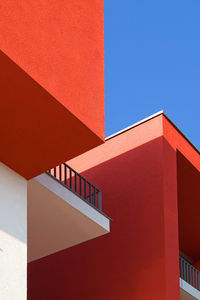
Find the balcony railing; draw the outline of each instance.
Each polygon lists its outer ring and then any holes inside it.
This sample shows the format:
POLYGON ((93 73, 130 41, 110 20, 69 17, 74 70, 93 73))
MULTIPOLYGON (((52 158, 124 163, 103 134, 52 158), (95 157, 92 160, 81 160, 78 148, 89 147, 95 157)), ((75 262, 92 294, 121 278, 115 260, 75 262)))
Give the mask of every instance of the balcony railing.
POLYGON ((57 167, 47 171, 46 173, 58 181, 67 188, 80 197, 85 201, 87 201, 90 205, 94 206, 97 210, 102 211, 102 207, 101 192, 99 189, 92 184, 85 178, 78 173, 68 165, 65 163, 60 164, 62 165, 57 166, 57 167))
POLYGON ((198 290, 200 290, 200 271, 195 268, 186 260, 181 256, 179 256, 179 263, 180 277, 185 281, 198 290))

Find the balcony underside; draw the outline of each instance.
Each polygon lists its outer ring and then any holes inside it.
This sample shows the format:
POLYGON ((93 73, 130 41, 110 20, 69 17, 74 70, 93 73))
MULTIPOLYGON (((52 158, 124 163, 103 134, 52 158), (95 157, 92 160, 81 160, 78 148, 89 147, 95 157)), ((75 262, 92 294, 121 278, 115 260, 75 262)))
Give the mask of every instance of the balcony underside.
POLYGON ((54 253, 105 234, 109 232, 110 228, 110 220, 104 215, 83 200, 77 195, 46 174, 42 174, 29 181, 28 186, 28 262, 32 261, 54 253))

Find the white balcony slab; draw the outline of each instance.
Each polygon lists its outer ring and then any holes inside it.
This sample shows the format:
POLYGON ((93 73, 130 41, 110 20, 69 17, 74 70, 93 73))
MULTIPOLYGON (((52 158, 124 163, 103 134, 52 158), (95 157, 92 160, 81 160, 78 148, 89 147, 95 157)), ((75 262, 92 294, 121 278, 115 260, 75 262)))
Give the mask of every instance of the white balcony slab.
POLYGON ((30 262, 73 246, 108 233, 110 230, 110 219, 101 213, 68 189, 48 175, 47 174, 43 174, 36 177, 28 182, 28 261, 30 262))
POLYGON ((200 291, 195 288, 191 285, 182 279, 180 277, 180 299, 183 300, 193 300, 195 299, 200 300, 200 291))

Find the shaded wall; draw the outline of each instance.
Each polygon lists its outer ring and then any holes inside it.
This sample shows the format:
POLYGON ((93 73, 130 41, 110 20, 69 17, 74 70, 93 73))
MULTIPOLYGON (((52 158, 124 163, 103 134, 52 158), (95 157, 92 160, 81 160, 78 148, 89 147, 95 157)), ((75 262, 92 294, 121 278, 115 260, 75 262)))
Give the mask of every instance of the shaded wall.
POLYGON ((200 226, 199 218, 200 206, 200 173, 198 169, 194 167, 188 159, 179 152, 177 152, 178 183, 178 201, 179 223, 179 240, 180 250, 186 255, 194 262, 200 260, 200 242, 199 238, 200 226))

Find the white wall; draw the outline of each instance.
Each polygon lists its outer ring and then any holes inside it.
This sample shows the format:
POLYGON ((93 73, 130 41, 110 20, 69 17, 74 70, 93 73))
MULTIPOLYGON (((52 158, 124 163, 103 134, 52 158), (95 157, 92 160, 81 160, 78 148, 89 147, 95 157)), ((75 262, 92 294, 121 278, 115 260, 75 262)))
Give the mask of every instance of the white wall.
POLYGON ((27 181, 0 162, 0 300, 23 300, 27 299, 27 181))

